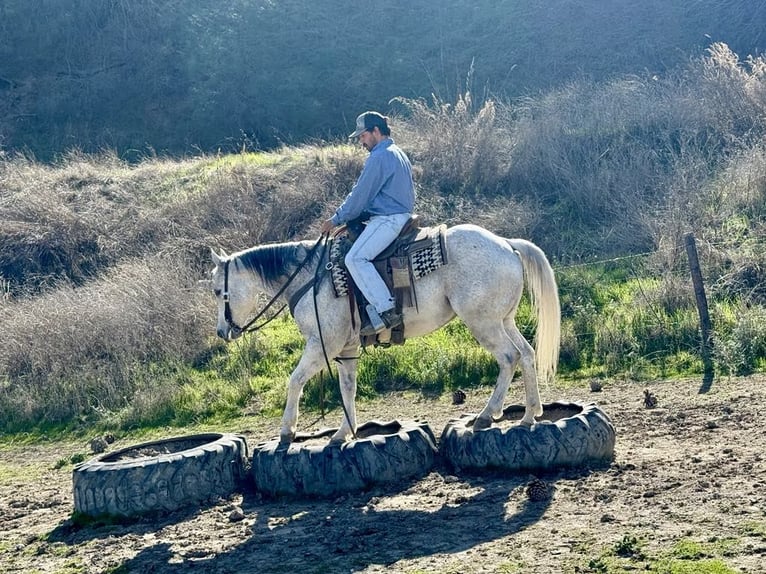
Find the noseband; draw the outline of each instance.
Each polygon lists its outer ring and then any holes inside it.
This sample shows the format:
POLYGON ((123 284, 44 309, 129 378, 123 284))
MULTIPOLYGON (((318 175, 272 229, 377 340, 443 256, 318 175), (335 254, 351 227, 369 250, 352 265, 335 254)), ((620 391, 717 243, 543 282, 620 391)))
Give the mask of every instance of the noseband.
POLYGON ((224 302, 224 317, 227 324, 231 331, 236 335, 240 335, 244 330, 235 323, 232 317, 230 302, 229 285, 229 266, 230 260, 227 259, 224 263, 224 290, 222 294, 222 298, 224 302))

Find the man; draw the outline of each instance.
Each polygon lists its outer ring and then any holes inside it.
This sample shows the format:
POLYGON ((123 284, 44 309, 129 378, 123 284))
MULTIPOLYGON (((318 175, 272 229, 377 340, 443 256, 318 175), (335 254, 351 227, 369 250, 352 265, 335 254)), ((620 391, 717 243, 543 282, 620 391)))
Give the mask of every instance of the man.
POLYGON ((323 222, 321 229, 322 234, 328 234, 337 226, 347 223, 366 212, 370 217, 365 229, 354 243, 345 258, 346 267, 369 304, 366 308, 370 323, 363 326, 359 335, 368 336, 401 325, 402 319, 395 309, 395 302, 386 284, 371 261, 394 241, 411 216, 414 207, 415 195, 411 164, 406 154, 391 139, 388 118, 377 112, 369 111, 359 115, 356 120, 356 129, 348 138, 358 138, 363 147, 370 152, 360 176, 349 194, 331 218, 323 222))

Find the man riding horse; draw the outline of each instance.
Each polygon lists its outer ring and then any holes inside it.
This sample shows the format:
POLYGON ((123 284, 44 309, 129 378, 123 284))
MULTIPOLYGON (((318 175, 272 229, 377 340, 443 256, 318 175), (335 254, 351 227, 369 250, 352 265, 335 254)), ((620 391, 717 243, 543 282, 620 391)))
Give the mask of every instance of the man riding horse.
POLYGON ((340 444, 355 436, 357 426, 355 405, 360 336, 370 336, 389 328, 403 326, 402 338, 425 336, 459 316, 480 345, 489 351, 498 363, 498 379, 490 398, 473 423, 473 430, 489 428, 503 411, 503 402, 519 365, 525 393, 525 411, 520 423, 530 427, 543 412, 537 380, 551 381, 556 373, 560 340, 560 305, 554 272, 542 249, 525 239, 506 239, 476 225, 462 224, 445 229, 443 240, 445 265, 413 278, 417 285, 417 305, 405 308, 406 325, 397 314, 394 298, 372 262, 393 241, 410 218, 415 198, 410 161, 391 139, 387 119, 374 111, 359 115, 353 134, 370 153, 357 183, 335 214, 321 225, 322 235, 329 234, 337 225, 349 223, 367 210, 371 216, 366 228, 344 257, 349 271, 366 298, 371 323, 360 332, 348 299, 337 295, 332 281, 322 281, 321 269, 328 269, 328 255, 318 248, 325 243, 312 240, 257 246, 226 256, 210 250, 214 267, 210 282, 218 304, 217 335, 229 341, 241 336, 256 319, 246 320, 257 312, 259 292, 286 302, 306 343, 301 357, 288 382, 286 403, 280 430, 280 443, 291 444, 296 434, 300 399, 305 383, 328 364, 328 358, 336 358, 344 414, 342 423, 330 441, 340 444), (536 316, 535 348, 524 338, 515 321, 525 284, 536 316))
POLYGON ((394 241, 411 216, 414 207, 415 195, 411 164, 406 154, 396 145, 391 137, 387 118, 378 112, 368 111, 357 116, 355 131, 349 135, 349 139, 358 138, 362 146, 370 152, 359 178, 349 194, 331 218, 323 222, 321 229, 323 235, 329 234, 335 227, 367 215, 369 219, 364 230, 351 247, 345 258, 346 267, 368 303, 366 310, 370 321, 360 329, 360 336, 368 336, 402 325, 402 316, 396 311, 394 298, 372 262, 375 258, 394 241))

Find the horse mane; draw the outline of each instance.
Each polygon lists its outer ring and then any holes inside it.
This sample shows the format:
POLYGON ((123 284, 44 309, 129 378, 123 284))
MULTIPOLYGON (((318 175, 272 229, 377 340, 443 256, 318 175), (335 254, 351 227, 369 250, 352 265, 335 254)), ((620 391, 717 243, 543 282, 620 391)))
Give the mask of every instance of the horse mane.
POLYGON ((240 262, 249 270, 259 275, 265 283, 272 283, 287 275, 299 265, 306 256, 306 250, 301 242, 284 243, 255 246, 231 257, 235 266, 240 262))

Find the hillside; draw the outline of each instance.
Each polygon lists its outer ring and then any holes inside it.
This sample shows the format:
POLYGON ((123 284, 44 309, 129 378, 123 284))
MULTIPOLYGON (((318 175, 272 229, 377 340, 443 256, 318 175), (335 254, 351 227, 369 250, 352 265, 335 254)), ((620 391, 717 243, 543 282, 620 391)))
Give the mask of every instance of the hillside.
POLYGON ((73 148, 89 152, 115 150, 121 158, 135 160, 155 153, 181 155, 192 153, 272 148, 281 143, 295 144, 312 139, 330 139, 348 133, 355 116, 365 108, 399 111, 388 102, 396 97, 452 100, 465 90, 503 102, 560 88, 575 80, 607 81, 627 75, 660 75, 684 65, 714 42, 726 42, 741 58, 762 53, 766 43, 762 24, 766 19, 766 5, 742 0, 648 0, 644 1, 556 0, 549 2, 470 0, 398 0, 384 3, 362 0, 310 3, 295 0, 165 1, 144 0, 103 2, 5 0, 0 9, 0 150, 23 150, 44 161, 73 148))
MULTIPOLYGON (((696 235, 709 294, 718 373, 747 374, 766 368, 765 218, 766 214, 766 66, 763 58, 740 59, 726 44, 715 44, 681 70, 658 77, 633 77, 602 83, 580 81, 509 106, 465 91, 455 101, 398 99, 408 115, 396 118, 394 135, 413 160, 418 189, 417 211, 430 223, 477 223, 503 236, 529 238, 541 246, 555 266, 562 305, 561 375, 581 380, 619 377, 640 380, 701 373, 698 318, 683 245, 686 233, 696 235)), ((111 153, 93 155, 71 152, 51 164, 12 154, 0 156, 0 413, 0 431, 21 432, 31 429, 175 425, 232 415, 254 400, 265 411, 280 409, 284 381, 303 344, 289 319, 274 323, 268 334, 228 348, 214 339, 215 302, 196 285, 211 270, 210 248, 232 252, 257 244, 318 237, 318 224, 347 195, 366 156, 357 145, 308 144, 267 152, 217 153, 179 159, 154 157, 130 163, 111 153)), ((402 386, 437 393, 494 379, 497 365, 457 323, 436 337, 365 359, 359 388, 368 396, 402 386)), ((523 308, 519 318, 525 336, 534 336, 534 323, 523 308)))

